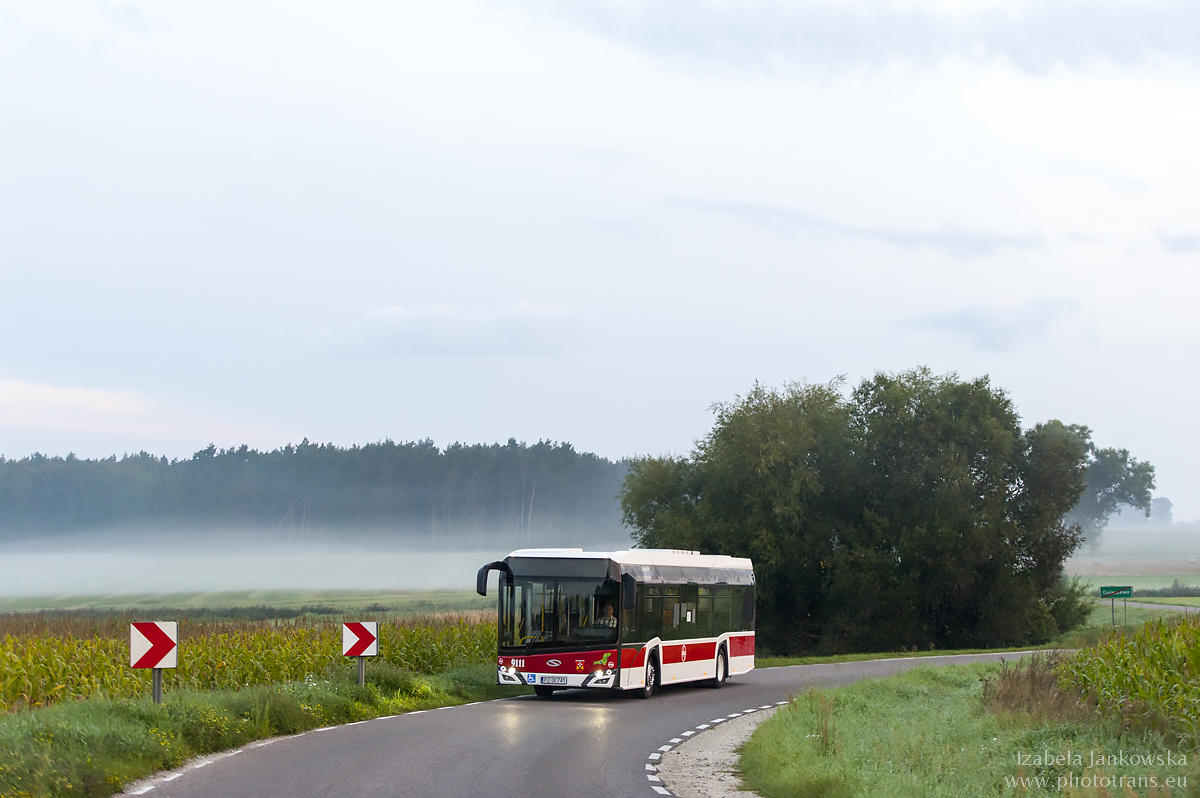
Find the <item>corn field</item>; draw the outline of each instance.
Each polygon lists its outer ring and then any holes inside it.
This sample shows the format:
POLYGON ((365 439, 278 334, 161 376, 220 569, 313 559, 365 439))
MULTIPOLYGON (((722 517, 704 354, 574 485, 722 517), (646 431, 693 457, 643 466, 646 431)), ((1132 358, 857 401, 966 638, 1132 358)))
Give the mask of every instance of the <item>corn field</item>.
MULTIPOLYGON (((59 624, 24 620, 37 628, 37 634, 6 632, 0 647, 0 711, 42 706, 60 701, 99 695, 118 699, 146 695, 150 691, 151 671, 129 668, 128 623, 105 622, 102 629, 79 624, 78 619, 64 618, 59 624), (77 634, 87 628, 92 634, 77 634)), ((352 663, 341 655, 341 625, 324 620, 280 623, 180 623, 178 668, 163 670, 164 689, 218 690, 319 678, 352 663)), ((379 660, 414 673, 435 674, 459 665, 490 662, 495 655, 496 623, 475 615, 421 619, 407 618, 379 622, 379 660)))
POLYGON ((1061 678, 1095 701, 1102 712, 1118 716, 1131 724, 1158 729, 1193 744, 1200 742, 1200 616, 1190 614, 1170 622, 1155 620, 1148 622, 1131 635, 1119 633, 1064 660, 1059 671, 1061 678))

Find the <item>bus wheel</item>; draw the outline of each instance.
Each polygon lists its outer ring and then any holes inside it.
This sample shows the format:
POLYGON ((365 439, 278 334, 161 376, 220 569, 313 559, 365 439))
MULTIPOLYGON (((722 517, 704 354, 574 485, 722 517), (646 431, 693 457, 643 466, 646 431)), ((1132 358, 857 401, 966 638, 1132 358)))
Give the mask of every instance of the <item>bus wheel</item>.
POLYGON ((535 694, 540 697, 551 697, 555 692, 555 688, 541 685, 535 685, 535 694))
POLYGON ((715 689, 720 689, 725 683, 728 677, 728 663, 726 654, 724 648, 721 648, 718 653, 715 665, 715 677, 709 682, 709 686, 715 689))
POLYGON ((656 653, 652 654, 648 660, 645 679, 645 684, 642 690, 637 693, 637 697, 645 699, 650 698, 657 690, 660 680, 660 669, 656 653))

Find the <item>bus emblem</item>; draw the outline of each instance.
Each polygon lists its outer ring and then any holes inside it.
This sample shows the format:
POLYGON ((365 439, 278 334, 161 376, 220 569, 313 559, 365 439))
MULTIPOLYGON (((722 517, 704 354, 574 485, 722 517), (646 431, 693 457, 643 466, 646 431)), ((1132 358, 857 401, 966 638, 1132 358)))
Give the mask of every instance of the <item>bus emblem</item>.
POLYGON ((681 661, 686 663, 687 657, 687 649, 686 645, 681 645, 681 661))
POLYGON ((549 659, 546 664, 550 667, 558 667, 562 664, 560 660, 556 659, 549 659))

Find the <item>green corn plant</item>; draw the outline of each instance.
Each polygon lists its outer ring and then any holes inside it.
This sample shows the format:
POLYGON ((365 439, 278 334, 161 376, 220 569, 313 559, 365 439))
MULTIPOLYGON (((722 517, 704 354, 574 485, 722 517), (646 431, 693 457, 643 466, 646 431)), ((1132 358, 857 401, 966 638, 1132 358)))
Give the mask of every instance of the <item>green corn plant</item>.
POLYGON ((1065 686, 1073 686, 1095 701, 1100 711, 1117 716, 1130 723, 1164 729, 1182 741, 1200 742, 1200 617, 1191 614, 1170 622, 1159 620, 1150 621, 1131 634, 1120 632, 1064 660, 1060 666, 1059 676, 1065 686))
MULTIPOLYGON (((352 664, 341 656, 341 627, 338 623, 250 624, 240 623, 227 626, 207 625, 202 630, 182 628, 177 668, 164 670, 164 689, 222 690, 319 678, 352 664)), ((120 699, 145 695, 150 689, 151 672, 129 668, 128 640, 107 636, 85 637, 49 634, 43 629, 41 634, 6 635, 0 648, 0 711, 46 706, 54 702, 99 695, 120 699)), ((379 656, 384 661, 417 674, 435 674, 460 665, 490 662, 496 653, 496 623, 458 618, 380 624, 379 656)))

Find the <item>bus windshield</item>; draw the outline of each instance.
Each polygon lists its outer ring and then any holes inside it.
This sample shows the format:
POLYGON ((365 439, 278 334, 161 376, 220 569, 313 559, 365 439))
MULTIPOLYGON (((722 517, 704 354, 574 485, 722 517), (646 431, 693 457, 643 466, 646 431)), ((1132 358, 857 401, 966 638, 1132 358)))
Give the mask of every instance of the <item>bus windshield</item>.
POLYGON ((501 588, 499 646, 503 649, 518 649, 525 653, 546 649, 585 648, 615 644, 618 632, 617 609, 619 605, 619 583, 610 579, 535 577, 518 576, 511 587, 501 588))

